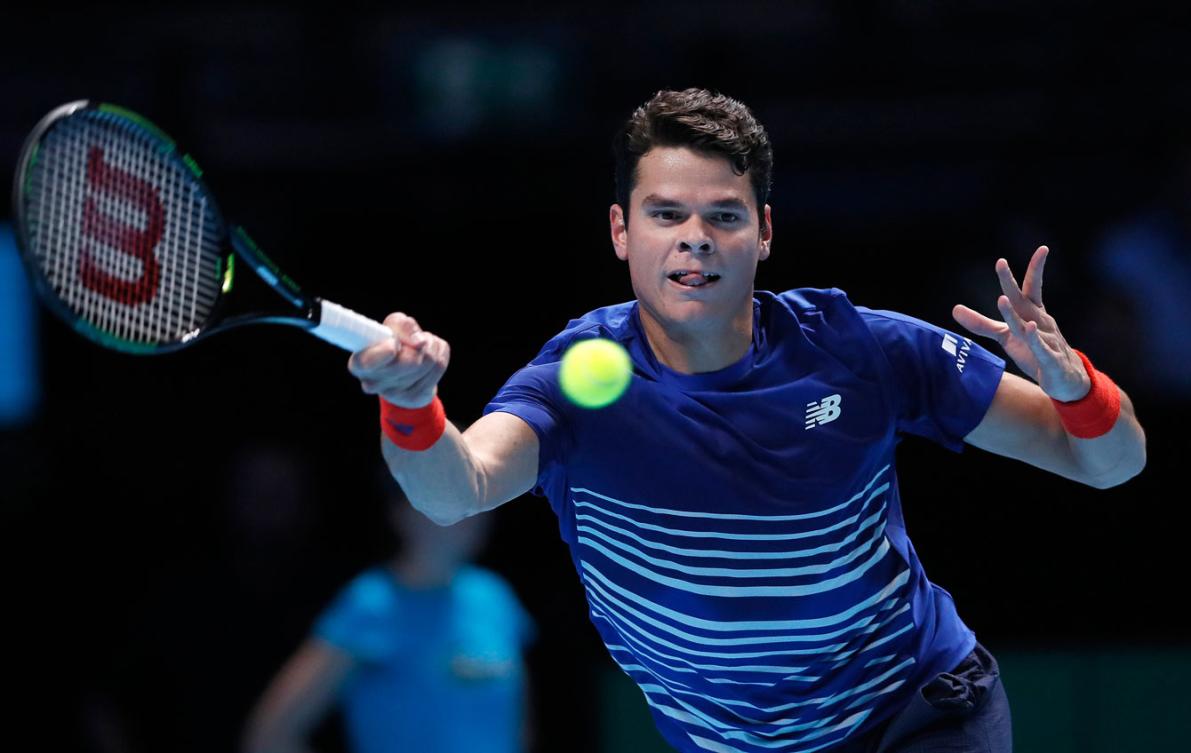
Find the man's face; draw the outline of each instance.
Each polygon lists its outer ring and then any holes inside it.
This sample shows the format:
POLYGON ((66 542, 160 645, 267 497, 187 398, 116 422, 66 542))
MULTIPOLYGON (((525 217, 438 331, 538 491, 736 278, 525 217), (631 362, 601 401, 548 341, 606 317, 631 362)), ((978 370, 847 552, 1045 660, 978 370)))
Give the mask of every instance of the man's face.
POLYGON ((756 201, 748 175, 737 175, 726 158, 704 154, 685 147, 653 147, 638 162, 638 179, 630 195, 627 228, 623 208, 613 204, 610 215, 613 245, 618 258, 629 262, 631 283, 644 315, 667 329, 682 330, 721 326, 752 315, 753 284, 757 263, 768 256, 772 234, 769 205, 764 206, 764 229, 759 226, 756 201))

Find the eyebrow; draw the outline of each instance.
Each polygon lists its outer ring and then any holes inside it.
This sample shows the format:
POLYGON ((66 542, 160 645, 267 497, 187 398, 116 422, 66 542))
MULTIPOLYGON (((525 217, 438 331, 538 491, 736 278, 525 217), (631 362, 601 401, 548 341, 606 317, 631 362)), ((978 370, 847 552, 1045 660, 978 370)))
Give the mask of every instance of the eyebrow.
MULTIPOLYGON (((642 199, 642 206, 681 206, 683 202, 655 194, 650 194, 642 199)), ((747 210, 747 204, 738 198, 733 197, 715 200, 709 203, 712 207, 747 210)))

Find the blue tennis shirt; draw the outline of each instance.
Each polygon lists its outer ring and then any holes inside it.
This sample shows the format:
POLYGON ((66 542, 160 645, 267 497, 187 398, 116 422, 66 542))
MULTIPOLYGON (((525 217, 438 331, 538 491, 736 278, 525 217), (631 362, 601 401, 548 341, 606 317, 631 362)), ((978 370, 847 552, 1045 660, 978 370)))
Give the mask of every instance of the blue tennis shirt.
POLYGON ((756 292, 753 346, 740 361, 713 373, 684 375, 659 364, 647 343, 634 302, 602 308, 570 322, 528 366, 514 374, 484 411, 510 412, 528 422, 541 441, 536 493, 548 497, 585 589, 591 619, 616 663, 641 687, 662 736, 680 751, 816 752, 838 744, 891 716, 931 677, 954 666, 975 647, 975 636, 960 620, 949 594, 929 582, 906 534, 894 465, 894 451, 902 434, 920 435, 955 450, 986 413, 1005 363, 967 338, 904 315, 854 306, 840 290, 798 289, 779 294, 756 292), (599 336, 622 342, 631 356, 635 373, 623 398, 602 410, 582 409, 564 399, 557 384, 558 361, 572 341, 599 336))
POLYGON ((359 662, 343 688, 340 699, 352 750, 361 753, 513 753, 521 750, 524 684, 521 654, 533 631, 532 622, 505 581, 493 572, 467 565, 444 587, 418 590, 402 586, 386 567, 374 567, 359 575, 343 589, 316 622, 314 634, 351 655, 359 662))

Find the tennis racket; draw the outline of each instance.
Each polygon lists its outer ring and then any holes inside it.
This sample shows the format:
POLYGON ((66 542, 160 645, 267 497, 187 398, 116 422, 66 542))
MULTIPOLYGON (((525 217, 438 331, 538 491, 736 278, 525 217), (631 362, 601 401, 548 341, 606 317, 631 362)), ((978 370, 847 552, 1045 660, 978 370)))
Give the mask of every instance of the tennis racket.
POLYGON ((387 327, 337 304, 306 294, 260 250, 242 227, 226 224, 193 157, 180 151, 173 140, 146 119, 121 107, 81 100, 54 109, 37 124, 22 149, 14 182, 14 216, 18 245, 34 285, 49 308, 81 334, 104 347, 135 354, 163 353, 183 348, 210 334, 245 324, 268 323, 298 326, 345 350, 356 351, 393 335, 387 327), (238 258, 282 298, 273 310, 231 313, 238 258))

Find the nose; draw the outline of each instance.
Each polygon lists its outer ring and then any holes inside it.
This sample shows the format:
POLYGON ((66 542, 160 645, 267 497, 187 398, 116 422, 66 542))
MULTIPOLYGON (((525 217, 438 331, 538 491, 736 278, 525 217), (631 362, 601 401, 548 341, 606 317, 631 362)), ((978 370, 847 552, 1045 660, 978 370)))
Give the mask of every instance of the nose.
POLYGON ((695 217, 683 227, 679 239, 679 250, 696 254, 705 255, 714 253, 715 249, 714 244, 702 221, 695 217))

